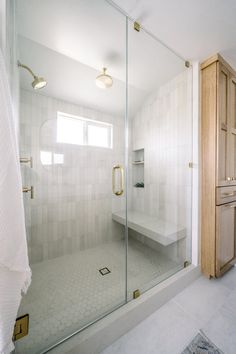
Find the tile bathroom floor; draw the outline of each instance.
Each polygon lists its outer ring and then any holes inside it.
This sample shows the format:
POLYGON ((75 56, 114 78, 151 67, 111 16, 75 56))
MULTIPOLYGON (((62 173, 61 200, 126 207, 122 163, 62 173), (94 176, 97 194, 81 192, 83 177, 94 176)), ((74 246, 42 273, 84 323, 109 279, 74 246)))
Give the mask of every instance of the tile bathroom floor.
POLYGON ((102 354, 135 354, 139 353, 152 354, 180 354, 198 332, 201 329, 210 340, 225 354, 236 354, 236 268, 234 267, 220 279, 213 279, 209 280, 202 276, 154 313, 103 351, 102 354))
MULTIPOLYGON (((16 342, 16 353, 31 354, 39 353, 97 318, 125 302, 125 248, 124 241, 114 241, 100 246, 39 263, 32 266, 32 283, 26 296, 22 299, 19 315, 29 313, 30 323, 28 336, 16 342), (99 269, 108 267, 111 273, 103 276, 99 273, 99 269)), ((130 297, 134 289, 153 285, 165 278, 177 271, 180 266, 166 257, 134 239, 130 239, 128 253, 128 285, 130 297)))

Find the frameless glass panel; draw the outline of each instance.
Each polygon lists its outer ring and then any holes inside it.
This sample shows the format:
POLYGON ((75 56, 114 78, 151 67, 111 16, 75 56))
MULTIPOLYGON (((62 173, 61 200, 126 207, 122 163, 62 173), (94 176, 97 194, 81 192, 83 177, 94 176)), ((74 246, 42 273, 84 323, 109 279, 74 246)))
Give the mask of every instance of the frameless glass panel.
POLYGON ((125 211, 125 201, 123 171, 125 160, 126 34, 126 18, 103 0, 46 0, 18 0, 18 30, 19 60, 30 67, 36 74, 44 77, 47 82, 47 86, 37 91, 30 85, 33 80, 28 71, 20 69, 20 157, 32 157, 34 165, 22 164, 22 173, 24 186, 33 186, 34 195, 32 200, 29 194, 24 195, 27 235, 30 263, 32 270, 32 283, 20 306, 19 315, 29 314, 29 334, 16 342, 16 352, 27 354, 40 353, 64 338, 81 329, 125 303, 126 297, 126 271, 125 232, 124 227, 113 220, 113 213, 117 210, 125 211), (101 88, 96 85, 97 76, 99 81, 108 88, 101 88), (110 77, 100 78, 105 73, 110 77))
MULTIPOLYGON (((133 23, 129 21, 128 38, 129 46, 128 50, 129 116, 129 165, 128 222, 129 230, 128 265, 128 282, 129 298, 133 297, 133 291, 138 289, 142 292, 160 282, 184 267, 185 262, 191 262, 191 170, 188 165, 192 160, 192 69, 185 66, 185 62, 142 29, 138 32, 133 27, 133 23)), ((121 212, 116 217, 121 219, 126 216, 121 212)))

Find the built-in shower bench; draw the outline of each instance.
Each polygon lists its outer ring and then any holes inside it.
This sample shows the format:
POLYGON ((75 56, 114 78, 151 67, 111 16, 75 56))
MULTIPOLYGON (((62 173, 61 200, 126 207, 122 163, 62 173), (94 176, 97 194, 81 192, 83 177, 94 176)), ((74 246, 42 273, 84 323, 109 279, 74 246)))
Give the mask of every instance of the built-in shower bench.
MULTIPOLYGON (((152 217, 140 212, 130 210, 132 211, 128 211, 128 227, 133 230, 159 243, 164 246, 167 246, 176 242, 181 239, 186 238, 186 228, 177 225, 168 221, 165 221, 156 217, 152 217)), ((112 214, 112 219, 117 222, 123 225, 127 224, 125 221, 125 211, 119 211, 112 214)))

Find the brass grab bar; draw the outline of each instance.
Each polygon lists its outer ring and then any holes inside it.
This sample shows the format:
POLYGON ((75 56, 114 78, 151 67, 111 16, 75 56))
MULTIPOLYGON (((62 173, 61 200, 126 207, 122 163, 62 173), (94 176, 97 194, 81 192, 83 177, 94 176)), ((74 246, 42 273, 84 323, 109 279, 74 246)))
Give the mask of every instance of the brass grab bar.
POLYGON ((115 165, 112 170, 112 189, 114 194, 118 196, 121 196, 123 194, 124 190, 124 170, 122 166, 120 165, 115 165), (120 172, 120 189, 118 190, 116 190, 116 185, 115 180, 116 182, 115 174, 116 176, 116 170, 119 170, 120 172))
POLYGON ((30 187, 23 187, 22 190, 23 193, 27 193, 30 192, 30 196, 32 200, 34 197, 34 187, 32 186, 30 187))

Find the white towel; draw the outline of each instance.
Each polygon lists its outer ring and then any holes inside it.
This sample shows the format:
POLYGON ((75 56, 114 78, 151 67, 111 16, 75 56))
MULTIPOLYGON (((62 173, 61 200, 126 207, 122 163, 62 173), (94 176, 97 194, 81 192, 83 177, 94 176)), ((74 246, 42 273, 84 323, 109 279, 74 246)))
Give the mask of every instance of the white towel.
POLYGON ((3 56, 0 50, 0 354, 8 354, 14 347, 12 341, 12 337, 14 325, 21 297, 21 292, 26 292, 31 280, 31 272, 29 267, 26 236, 25 227, 21 177, 16 135, 15 128, 12 103, 8 79, 3 56))

